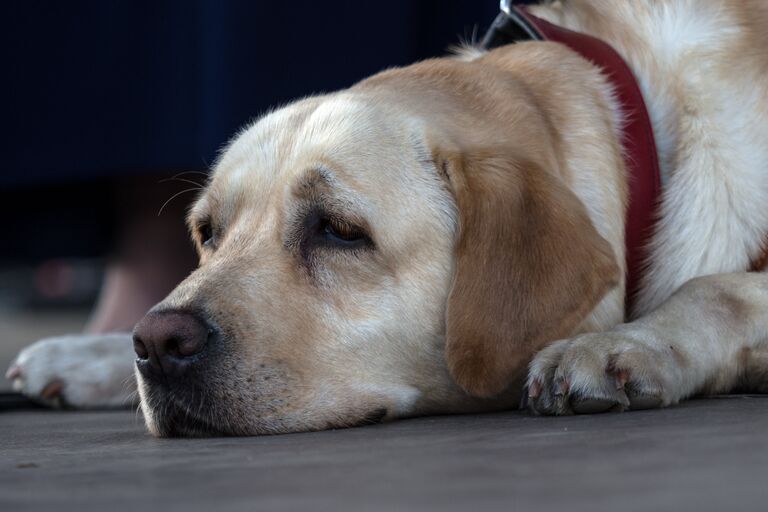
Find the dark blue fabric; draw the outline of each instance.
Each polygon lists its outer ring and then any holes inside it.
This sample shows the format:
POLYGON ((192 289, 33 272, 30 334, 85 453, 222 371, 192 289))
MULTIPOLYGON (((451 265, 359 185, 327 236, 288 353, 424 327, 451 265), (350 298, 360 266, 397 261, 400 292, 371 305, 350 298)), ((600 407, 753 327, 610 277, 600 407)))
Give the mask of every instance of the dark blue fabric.
POLYGON ((111 0, 65 1, 16 0, 0 3, 0 31, 3 72, 1 95, 4 105, 0 185, 54 183, 86 178, 156 173, 206 168, 221 147, 239 126, 273 106, 307 94, 341 88, 384 68, 443 54, 447 46, 470 34, 477 26, 479 38, 498 12, 497 0, 455 0, 319 1, 111 0))

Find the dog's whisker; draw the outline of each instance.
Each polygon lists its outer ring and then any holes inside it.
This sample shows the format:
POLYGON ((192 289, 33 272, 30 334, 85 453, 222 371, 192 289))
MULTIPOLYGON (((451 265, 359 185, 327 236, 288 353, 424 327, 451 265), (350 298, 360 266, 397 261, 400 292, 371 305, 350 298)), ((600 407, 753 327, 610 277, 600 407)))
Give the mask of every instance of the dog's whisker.
POLYGON ((136 380, 135 375, 131 374, 122 381, 122 385, 124 389, 131 387, 135 389, 136 380))
POLYGON ((206 177, 207 180, 210 176, 210 173, 206 172, 198 171, 184 171, 174 175, 173 178, 175 178, 186 175, 193 174, 201 175, 206 177))
POLYGON ((195 185, 201 188, 201 189, 204 188, 204 184, 195 181, 190 179, 174 177, 170 177, 172 178, 166 178, 161 180, 160 179, 158 183, 162 183, 169 182, 173 181, 182 182, 189 184, 195 185))
POLYGON ((179 192, 178 192, 169 198, 161 207, 158 212, 157 216, 159 217, 162 213, 165 208, 172 200, 181 195, 188 192, 197 191, 202 190, 202 186, 197 188, 191 188, 183 190, 179 192))

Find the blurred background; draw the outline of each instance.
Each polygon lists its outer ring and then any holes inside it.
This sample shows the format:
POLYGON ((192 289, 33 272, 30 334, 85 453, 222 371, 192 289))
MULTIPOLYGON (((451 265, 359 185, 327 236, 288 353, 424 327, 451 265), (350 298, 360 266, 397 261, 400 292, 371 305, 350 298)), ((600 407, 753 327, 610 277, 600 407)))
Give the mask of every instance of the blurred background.
POLYGON ((160 299, 195 266, 195 259, 186 237, 183 216, 198 183, 203 182, 219 150, 239 127, 276 105, 314 93, 343 88, 382 69, 444 54, 450 45, 481 37, 499 10, 497 0, 389 0, 385 2, 334 1, 80 0, 67 1, 13 0, 0 3, 3 117, 1 143, 0 208, 3 230, 0 240, 0 367, 4 371, 19 348, 41 337, 74 332, 128 330, 147 308, 160 299))

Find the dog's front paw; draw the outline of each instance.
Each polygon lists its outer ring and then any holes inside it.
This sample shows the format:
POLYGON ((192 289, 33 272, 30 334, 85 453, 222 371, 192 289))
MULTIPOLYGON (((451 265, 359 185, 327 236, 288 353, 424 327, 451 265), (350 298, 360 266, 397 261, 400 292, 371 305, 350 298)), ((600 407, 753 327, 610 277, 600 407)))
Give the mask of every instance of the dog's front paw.
POLYGON ((532 361, 527 382, 527 400, 529 408, 536 414, 557 415, 655 408, 668 405, 678 400, 671 391, 677 374, 674 348, 667 346, 657 348, 640 337, 616 331, 601 333, 587 334, 571 339, 558 341, 541 351, 532 361))
POLYGON ((7 372, 6 377, 13 382, 13 389, 43 404, 54 407, 97 408, 126 406, 130 404, 135 390, 133 371, 133 354, 131 338, 128 333, 99 335, 75 335, 50 338, 39 341, 22 350, 7 372))

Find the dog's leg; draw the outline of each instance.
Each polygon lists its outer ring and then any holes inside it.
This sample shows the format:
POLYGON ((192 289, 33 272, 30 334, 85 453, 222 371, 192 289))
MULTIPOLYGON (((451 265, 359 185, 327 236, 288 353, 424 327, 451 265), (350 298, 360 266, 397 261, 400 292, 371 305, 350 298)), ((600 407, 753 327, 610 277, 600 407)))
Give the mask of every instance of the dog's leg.
POLYGON ((128 332, 117 334, 77 335, 50 338, 39 341, 21 351, 5 376, 13 382, 14 389, 39 402, 54 407, 99 408, 126 407, 136 401, 136 385, 133 370, 135 356, 131 336, 128 332))
POLYGON ((670 405, 694 394, 730 392, 734 390, 768 391, 768 273, 717 274, 694 279, 683 286, 654 312, 633 322, 620 325, 609 331, 582 335, 553 343, 538 354, 531 363, 527 386, 528 405, 538 414, 590 413, 611 410, 640 409, 670 405))

